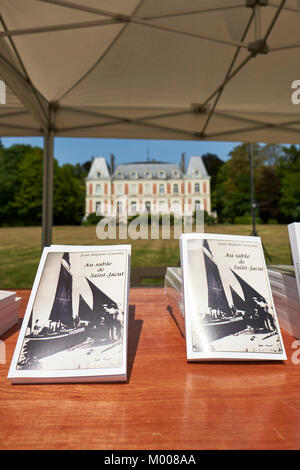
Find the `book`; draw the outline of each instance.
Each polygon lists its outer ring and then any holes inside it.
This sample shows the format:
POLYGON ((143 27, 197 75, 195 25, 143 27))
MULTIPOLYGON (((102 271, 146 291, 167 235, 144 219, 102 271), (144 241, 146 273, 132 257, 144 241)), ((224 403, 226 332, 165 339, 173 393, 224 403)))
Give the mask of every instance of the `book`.
POLYGON ((21 299, 20 297, 16 297, 16 292, 4 291, 0 291, 0 336, 7 332, 10 328, 18 322, 19 310, 21 299))
POLYGON ((290 242, 291 251, 293 260, 297 289, 299 300, 300 298, 300 225, 299 221, 288 225, 288 230, 290 242))
POLYGON ((187 361, 204 360, 286 360, 286 354, 275 309, 268 277, 266 265, 260 237, 219 235, 219 234, 186 233, 181 235, 180 242, 180 250, 183 284, 187 361))
POLYGON ((299 300, 297 289, 290 286, 286 283, 274 281, 275 280, 270 280, 271 289, 273 293, 277 293, 282 295, 289 299, 293 300, 294 302, 298 302, 300 308, 300 298, 299 300))
POLYGON ((185 336, 185 330, 184 307, 182 285, 181 267, 167 267, 164 282, 164 292, 168 299, 169 304, 167 308, 178 326, 180 330, 182 335, 185 336))
POLYGON ((41 258, 8 374, 8 380, 14 383, 82 382, 127 381, 128 301, 129 291, 129 278, 131 245, 105 246, 54 246, 44 248, 41 258))
POLYGON ((1 313, 1 309, 14 302, 14 301, 16 297, 16 292, 7 291, 3 290, 0 290, 0 311, 1 313))
POLYGON ((267 267, 268 273, 268 275, 270 282, 278 282, 292 289, 297 292, 296 279, 295 280, 294 270, 289 272, 285 271, 278 267, 274 266, 269 266, 267 267))
POLYGON ((281 328, 291 335, 295 337, 296 339, 300 339, 300 318, 299 314, 294 316, 294 312, 287 308, 282 309, 281 306, 276 305, 276 310, 278 318, 281 328))

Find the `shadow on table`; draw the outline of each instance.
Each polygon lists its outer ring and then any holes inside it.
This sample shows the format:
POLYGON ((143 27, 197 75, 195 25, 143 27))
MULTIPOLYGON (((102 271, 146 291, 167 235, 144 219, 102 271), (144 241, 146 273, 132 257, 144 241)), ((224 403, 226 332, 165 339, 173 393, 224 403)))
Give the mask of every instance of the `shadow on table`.
POLYGON ((127 382, 131 381, 130 380, 132 370, 137 350, 141 332, 143 320, 135 320, 135 305, 129 305, 129 314, 128 335, 128 343, 127 370, 128 368, 127 375, 127 382))

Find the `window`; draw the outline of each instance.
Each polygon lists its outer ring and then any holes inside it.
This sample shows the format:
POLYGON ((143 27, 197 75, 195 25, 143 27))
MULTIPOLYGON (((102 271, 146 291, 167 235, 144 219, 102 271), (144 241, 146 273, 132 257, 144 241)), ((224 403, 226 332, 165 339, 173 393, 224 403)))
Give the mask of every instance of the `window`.
POLYGON ((117 214, 123 213, 122 212, 122 203, 123 202, 119 201, 117 203, 117 214))
POLYGON ((194 190, 195 193, 200 193, 200 184, 199 183, 195 183, 194 190))
POLYGON ((150 201, 146 201, 145 204, 145 208, 148 213, 151 212, 151 203, 150 201))
POLYGON ((131 210, 131 215, 136 215, 137 211, 137 206, 136 201, 132 201, 131 204, 130 208, 131 210))
POLYGON ((116 187, 116 194, 118 195, 122 195, 123 193, 123 184, 117 184, 116 187))
POLYGON ((164 179, 165 177, 166 176, 164 171, 162 169, 160 172, 159 170, 158 177, 160 179, 164 179))
POLYGON ((195 209, 196 211, 200 211, 201 209, 201 201, 197 200, 195 202, 195 209))
POLYGON ((137 193, 137 184, 131 184, 130 187, 130 194, 132 195, 136 195, 137 193))
POLYGON ((159 201, 159 212, 165 212, 167 209, 167 205, 165 201, 159 201))
POLYGON ((137 179, 138 176, 136 170, 135 172, 134 170, 130 172, 130 178, 133 179, 137 179))
POLYGON ((97 178, 101 178, 101 173, 102 172, 98 171, 97 171, 96 175, 97 173, 97 178))
POLYGON ((97 200, 96 205, 96 215, 99 216, 101 215, 101 202, 98 202, 97 200))
POLYGON ((159 187, 159 192, 160 194, 164 194, 165 192, 165 188, 164 184, 160 184, 159 187))
POLYGON ((175 214, 180 214, 181 212, 181 206, 180 201, 173 201, 172 206, 172 210, 173 210, 175 214))
POLYGON ((146 171, 145 171, 144 175, 145 179, 151 179, 152 175, 150 171, 148 170, 146 171))
POLYGON ((178 184, 174 184, 173 187, 173 192, 174 194, 178 194, 179 192, 179 188, 178 184))
POLYGON ((193 175, 196 176, 200 176, 200 171, 198 169, 194 169, 193 171, 193 175))
POLYGON ((174 170, 172 171, 172 175, 174 178, 178 178, 180 176, 178 170, 174 170))
POLYGON ((147 195, 151 194, 151 185, 150 183, 146 183, 144 189, 145 187, 145 194, 147 195))
POLYGON ((100 195, 101 193, 101 186, 102 185, 98 184, 96 186, 96 195, 100 195))
POLYGON ((120 171, 119 171, 116 176, 117 176, 118 179, 123 179, 124 178, 124 174, 120 171))

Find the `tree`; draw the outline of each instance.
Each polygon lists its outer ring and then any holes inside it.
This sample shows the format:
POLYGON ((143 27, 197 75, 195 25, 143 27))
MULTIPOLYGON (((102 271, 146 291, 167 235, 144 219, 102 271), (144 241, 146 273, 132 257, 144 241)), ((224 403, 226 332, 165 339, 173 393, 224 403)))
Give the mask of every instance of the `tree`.
POLYGON ((20 222, 25 225, 35 225, 41 223, 42 211, 42 203, 43 181, 42 173, 43 157, 43 153, 41 148, 35 147, 37 148, 30 148, 22 158, 18 165, 18 171, 20 179, 18 188, 16 190, 12 204, 16 211, 16 215, 19 221, 20 222))
POLYGON ((280 222, 289 223, 295 221, 300 220, 300 149, 293 145, 288 148, 284 147, 284 154, 281 158, 277 173, 281 181, 280 198, 279 202, 280 216, 280 222))
MULTIPOLYGON (((41 223, 42 214, 43 172, 43 152, 41 148, 28 145, 15 145, 5 149, 2 146, 0 140, 0 225, 36 225, 41 223)), ((67 164, 60 167, 56 159, 54 159, 53 224, 79 224, 84 216, 85 202, 85 186, 84 179, 87 174, 88 163, 72 165, 67 164)))
POLYGON ((85 209, 85 190, 84 179, 78 167, 70 164, 66 164, 61 167, 56 163, 54 177, 54 223, 58 225, 63 225, 80 224, 84 215, 85 209))
POLYGON ((0 189, 1 187, 0 196, 0 225, 16 225, 20 223, 19 217, 16 211, 15 200, 15 196, 19 190, 22 180, 19 167, 22 160, 27 154, 32 152, 32 147, 29 145, 14 145, 8 148, 4 149, 1 143, 0 156, 0 189))

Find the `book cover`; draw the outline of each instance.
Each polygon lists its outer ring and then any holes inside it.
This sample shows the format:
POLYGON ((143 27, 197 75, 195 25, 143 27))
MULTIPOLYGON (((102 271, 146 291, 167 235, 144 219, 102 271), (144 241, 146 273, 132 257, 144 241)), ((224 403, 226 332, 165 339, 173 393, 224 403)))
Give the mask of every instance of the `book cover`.
POLYGON ((90 247, 78 246, 54 246, 44 249, 27 307, 8 375, 8 379, 13 383, 92 381, 124 381, 127 377, 127 346, 130 245, 120 246, 94 246, 90 247))
POLYGON ((242 360, 281 360, 286 359, 285 351, 272 297, 261 241, 259 237, 249 237, 194 233, 192 234, 183 234, 180 241, 186 327, 186 339, 187 357, 188 361, 197 360, 229 359, 242 360))
POLYGON ((291 250, 293 261, 295 273, 297 288, 299 298, 300 300, 300 222, 296 222, 288 225, 288 230, 291 250))

